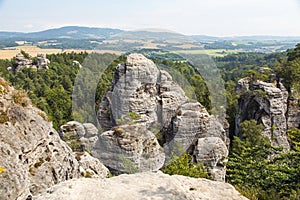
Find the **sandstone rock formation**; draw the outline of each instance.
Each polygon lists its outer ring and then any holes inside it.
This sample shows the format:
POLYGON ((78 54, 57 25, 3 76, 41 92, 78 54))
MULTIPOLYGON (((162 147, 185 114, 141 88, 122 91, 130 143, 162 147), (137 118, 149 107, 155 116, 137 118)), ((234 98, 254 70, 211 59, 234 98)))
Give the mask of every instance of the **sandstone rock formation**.
POLYGON ((47 59, 45 54, 37 54, 37 68, 40 69, 49 69, 48 64, 50 64, 50 61, 47 59))
POLYGON ((212 159, 204 159, 206 164, 211 167, 210 171, 217 180, 224 180, 225 176, 225 170, 215 166, 224 166, 224 159, 228 154, 227 146, 228 144, 228 139, 224 128, 213 115, 212 117, 201 104, 191 101, 185 94, 181 87, 173 81, 171 76, 168 72, 158 69, 154 63, 140 54, 130 54, 127 58, 126 63, 117 65, 111 86, 103 98, 98 114, 99 123, 103 129, 108 131, 92 139, 88 137, 84 146, 90 146, 92 154, 98 158, 107 166, 122 173, 125 168, 116 162, 120 156, 136 164, 139 171, 146 171, 142 166, 149 166, 148 170, 159 169, 163 158, 153 134, 154 133, 165 150, 167 159, 173 154, 178 151, 178 148, 193 154, 194 150, 199 162, 201 159, 198 148, 206 149, 198 145, 198 138, 217 137, 221 139, 217 142, 222 146, 216 148, 217 149, 221 147, 222 151, 216 150, 217 155, 210 155, 212 159), (151 158, 146 161, 149 163, 143 164, 143 148, 150 152, 147 156, 151 158), (115 127, 125 130, 121 135, 116 135, 115 127), (141 146, 139 146, 139 141, 147 141, 141 146), (153 145, 149 147, 148 142, 153 140, 153 145), (127 147, 122 147, 123 142, 127 147), (122 126, 122 124, 127 124, 127 126, 122 126))
POLYGON ((299 98, 295 93, 294 89, 292 89, 289 96, 288 101, 288 109, 286 114, 287 120, 287 129, 296 128, 300 129, 300 111, 299 98))
POLYGON ((12 67, 10 67, 6 70, 11 71, 17 71, 21 70, 25 68, 43 69, 49 69, 48 64, 51 62, 47 59, 45 54, 37 54, 37 65, 34 65, 31 57, 27 58, 25 58, 25 57, 22 53, 18 53, 15 58, 15 62, 12 67))
POLYGON ((89 154, 86 152, 80 153, 82 152, 76 152, 76 159, 78 160, 80 167, 79 166, 80 173, 83 177, 90 178, 99 178, 101 179, 106 178, 108 177, 110 173, 108 169, 97 159, 93 157, 89 154))
POLYGON ((25 57, 22 53, 18 53, 15 58, 15 62, 13 66, 13 70, 17 70, 16 71, 20 70, 24 68, 28 68, 32 67, 32 60, 29 58, 25 58, 25 57))
POLYGON ((83 142, 84 146, 91 150, 92 155, 97 158, 105 165, 109 167, 110 171, 115 174, 126 173, 132 173, 150 171, 158 171, 164 164, 165 159, 165 155, 163 149, 159 144, 154 134, 143 126, 138 124, 134 125, 124 125, 116 127, 111 131, 107 131, 98 136, 98 140, 93 144, 89 146, 88 145, 92 143, 87 143, 83 142))
POLYGON ((288 121, 291 125, 293 120, 289 120, 286 116, 288 109, 288 93, 282 83, 267 83, 259 80, 255 81, 250 81, 250 78, 245 78, 238 81, 237 92, 241 95, 239 99, 238 106, 238 110, 236 120, 236 135, 239 131, 239 124, 246 120, 254 119, 261 123, 264 127, 263 135, 269 138, 272 144, 276 146, 281 146, 286 149, 290 148, 287 137, 286 132, 288 128, 287 123, 288 121))
POLYGON ((81 176, 79 172, 80 170, 86 177, 87 173, 92 177, 97 177, 102 178, 107 176, 108 171, 98 160, 94 160, 87 155, 79 156, 79 164, 72 151, 65 142, 61 140, 57 132, 52 128, 52 124, 48 121, 45 113, 33 107, 24 92, 17 91, 0 77, 0 166, 7 171, 0 174, 0 199, 3 200, 19 199, 23 200, 44 191, 47 188, 62 181, 81 176))
POLYGON ((82 124, 72 121, 60 127, 60 132, 61 136, 67 143, 71 147, 76 151, 89 151, 94 157, 99 159, 104 164, 109 167, 114 174, 139 172, 148 171, 158 171, 163 165, 165 160, 165 156, 162 148, 159 144, 154 134, 143 126, 138 124, 128 125, 124 125, 116 127, 112 130, 99 134, 97 128, 93 125, 89 123, 82 124))
POLYGON ((125 200, 131 199, 140 200, 144 199, 159 200, 171 199, 176 200, 201 200, 199 199, 208 200, 248 200, 235 190, 233 186, 225 183, 212 181, 205 179, 198 179, 176 175, 170 176, 160 172, 156 173, 151 173, 145 173, 126 175, 122 175, 115 177, 101 180, 91 179, 75 179, 64 182, 52 187, 46 192, 33 199, 40 200, 65 200, 70 199, 74 200, 95 199, 116 200, 114 199, 125 200))

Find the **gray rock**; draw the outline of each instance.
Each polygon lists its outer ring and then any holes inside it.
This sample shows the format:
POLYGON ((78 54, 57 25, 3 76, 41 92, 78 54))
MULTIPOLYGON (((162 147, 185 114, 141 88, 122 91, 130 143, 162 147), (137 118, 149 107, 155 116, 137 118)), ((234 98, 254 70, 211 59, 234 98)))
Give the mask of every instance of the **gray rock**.
POLYGON ((25 68, 42 69, 49 69, 48 64, 50 64, 50 61, 47 59, 45 54, 37 54, 37 66, 32 64, 34 63, 33 62, 31 57, 26 59, 22 53, 18 53, 15 58, 15 61, 12 67, 7 69, 9 71, 17 71, 21 70, 25 68))
POLYGON ((75 121, 71 121, 65 124, 60 127, 59 133, 62 139, 71 147, 73 151, 83 151, 84 149, 80 142, 80 138, 82 138, 86 134, 84 126, 80 123, 75 121))
POLYGON ((84 123, 82 124, 85 130, 85 132, 84 137, 85 137, 89 138, 97 135, 98 133, 98 129, 91 123, 84 123))
POLYGON ((228 150, 223 140, 222 140, 218 137, 204 137, 206 138, 202 138, 198 139, 197 148, 196 146, 195 151, 194 153, 196 157, 197 162, 201 163, 202 162, 207 165, 210 166, 209 171, 212 176, 213 180, 225 181, 225 176, 226 172, 225 168, 224 168, 227 162, 228 150))
MULTIPOLYGON (((191 101, 185 94, 181 87, 173 81, 172 77, 168 72, 158 69, 152 61, 139 54, 132 54, 128 56, 125 64, 119 64, 115 70, 114 79, 109 89, 103 98, 98 113, 99 124, 103 129, 108 131, 97 139, 95 138, 87 138, 81 139, 91 150, 92 154, 101 160, 106 165, 118 171, 124 171, 124 167, 117 163, 121 161, 114 155, 118 155, 122 152, 119 144, 114 141, 114 131, 109 131, 115 126, 125 124, 132 124, 137 123, 141 130, 136 133, 130 133, 130 135, 134 135, 133 138, 139 140, 144 137, 142 133, 148 133, 147 129, 155 133, 160 142, 164 147, 167 158, 174 152, 180 154, 186 151, 192 154, 197 145, 198 139, 208 137, 219 137, 223 142, 222 147, 230 144, 226 131, 223 126, 216 117, 210 115, 200 103, 189 103, 191 101), (137 114, 140 118, 130 120, 128 116, 131 112, 137 114), (105 156, 101 152, 108 152, 105 156)), ((133 149, 127 151, 124 157, 129 158, 139 166, 139 154, 133 149)), ((161 153, 152 155, 152 157, 158 156, 160 161, 155 164, 155 169, 161 165, 161 153)), ((225 174, 225 170, 223 176, 220 180, 224 180, 225 174)), ((216 164, 209 164, 210 167, 216 164)), ((214 155, 211 155, 213 161, 214 155)), ((148 166, 152 160, 149 160, 148 166)))
POLYGON ((15 63, 14 63, 12 68, 17 71, 22 69, 24 68, 28 68, 32 67, 32 60, 29 58, 25 58, 23 54, 22 53, 18 53, 15 58, 15 63))
POLYGON ((0 166, 6 169, 6 173, 1 173, 0 178, 0 199, 25 199, 29 196, 37 194, 43 191, 47 188, 62 181, 77 177, 79 177, 79 166, 70 148, 64 142, 60 140, 58 133, 52 127, 52 123, 44 119, 47 118, 45 113, 31 106, 30 101, 18 91, 11 87, 4 81, 0 77, 0 87, 1 91, 0 98, 1 105, 0 142, 0 166), (19 95, 18 101, 15 101, 14 96, 19 95))
POLYGON ((289 99, 288 100, 288 110, 286 115, 287 117, 287 129, 296 128, 300 128, 300 110, 299 99, 295 93, 294 89, 292 89, 290 95, 289 99))
POLYGON ((160 172, 156 173, 149 173, 145 173, 126 175, 122 175, 115 177, 101 180, 93 179, 75 179, 64 182, 48 189, 48 191, 34 198, 36 200, 70 200, 68 199, 77 200, 99 199, 112 200, 118 199, 123 200, 133 199, 140 200, 144 199, 159 200, 171 199, 176 200, 197 200, 201 199, 206 200, 248 200, 237 192, 232 185, 225 183, 212 181, 205 179, 199 179, 176 175, 170 176, 160 172))
POLYGON ((107 131, 96 137, 94 141, 90 143, 89 139, 86 144, 85 141, 82 141, 85 147, 91 150, 92 155, 97 158, 115 174, 126 173, 131 173, 149 171, 156 171, 160 169, 164 164, 165 156, 162 148, 159 144, 154 134, 146 129, 143 125, 124 125, 116 127, 111 131, 107 131))
POLYGON ((214 117, 209 115, 205 108, 199 103, 186 103, 181 106, 178 111, 178 115, 173 119, 170 127, 169 136, 166 141, 164 147, 167 153, 167 161, 169 158, 168 156, 181 154, 186 151, 192 154, 194 153, 196 156, 196 161, 199 163, 203 163, 209 167, 209 171, 214 179, 220 181, 225 181, 225 162, 223 162, 221 166, 221 160, 224 160, 224 157, 228 156, 228 152, 226 144, 227 139, 225 130, 218 120, 214 117), (211 151, 204 151, 208 149, 211 151))
POLYGON ((75 154, 80 166, 80 172, 82 176, 89 178, 99 178, 104 179, 102 178, 107 178, 110 173, 108 169, 97 159, 93 157, 89 154, 86 152, 80 153, 82 152, 80 152, 75 153, 75 154))
POLYGON ((287 109, 288 92, 280 82, 276 84, 272 83, 267 83, 259 80, 252 83, 251 84, 248 78, 244 78, 238 82, 238 91, 241 95, 238 104, 238 110, 236 120, 236 135, 239 131, 239 124, 246 120, 254 119, 261 123, 264 127, 263 135, 269 138, 272 144, 276 146, 281 146, 286 149, 290 148, 287 137, 286 133, 287 129, 287 121, 286 117, 287 109))
POLYGON ((47 59, 45 54, 37 54, 37 68, 40 69, 49 69, 48 64, 50 64, 50 61, 47 59))

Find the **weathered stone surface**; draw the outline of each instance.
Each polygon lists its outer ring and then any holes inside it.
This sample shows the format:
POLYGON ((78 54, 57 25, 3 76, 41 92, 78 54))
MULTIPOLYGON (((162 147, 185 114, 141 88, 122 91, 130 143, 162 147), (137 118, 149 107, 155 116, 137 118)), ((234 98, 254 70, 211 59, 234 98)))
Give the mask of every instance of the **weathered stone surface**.
POLYGON ((24 57, 25 56, 21 53, 18 53, 15 58, 15 63, 13 65, 13 70, 20 70, 24 68, 28 68, 32 67, 32 60, 24 57))
POLYGON ((115 174, 126 173, 140 172, 149 171, 156 171, 160 169, 163 165, 165 160, 165 156, 162 148, 159 144, 154 134, 148 130, 142 125, 124 125, 116 127, 111 131, 107 131, 98 136, 93 142, 87 141, 86 144, 84 140, 82 141, 85 147, 90 150, 92 155, 97 158, 115 174))
POLYGON ((290 96, 288 100, 288 110, 286 115, 287 117, 287 129, 296 128, 300 128, 300 110, 299 99, 295 93, 294 89, 291 90, 290 96))
POLYGON ((99 160, 93 157, 89 154, 87 152, 83 152, 83 153, 78 152, 74 154, 76 154, 76 157, 79 163, 80 167, 79 167, 81 175, 88 178, 107 178, 110 172, 109 171, 99 160))
POLYGON ((226 162, 225 162, 224 158, 228 156, 228 152, 226 144, 226 133, 222 125, 214 117, 209 115, 209 114, 206 110, 201 104, 197 102, 198 103, 187 103, 182 105, 177 112, 178 114, 172 121, 170 126, 169 135, 170 137, 166 139, 166 143, 164 147, 167 153, 167 156, 174 154, 180 154, 186 151, 190 153, 195 153, 197 162, 203 162, 207 165, 212 176, 216 180, 225 181, 225 176, 226 172, 224 167, 226 162), (209 149, 211 151, 205 151, 209 149))
POLYGON ((177 108, 182 104, 188 100, 180 86, 173 82, 172 78, 166 71, 160 71, 152 61, 139 54, 130 54, 127 59, 126 64, 119 64, 115 72, 115 76, 112 85, 109 90, 105 95, 99 108, 98 116, 101 127, 108 130, 117 124, 117 120, 123 117, 130 112, 134 112, 140 115, 141 119, 137 122, 143 123, 148 127, 154 123, 159 121, 163 125, 168 125, 172 118, 176 113, 177 108))
POLYGON ((264 127, 263 135, 269 138, 272 144, 276 146, 281 146, 285 148, 285 149, 289 149, 289 145, 286 134, 287 128, 287 121, 286 117, 287 109, 288 92, 280 82, 276 84, 272 83, 268 83, 261 81, 250 82, 248 78, 244 78, 238 82, 237 90, 241 95, 238 105, 238 110, 236 120, 237 127, 236 128, 236 134, 238 134, 239 128, 239 124, 246 120, 254 119, 261 123, 264 127))
POLYGON ((37 68, 40 69, 49 69, 48 64, 50 64, 50 61, 47 59, 45 54, 37 54, 37 68))
POLYGON ((22 53, 18 53, 15 58, 15 61, 12 67, 11 68, 7 68, 8 71, 18 71, 23 69, 24 68, 44 69, 49 69, 48 64, 50 64, 50 61, 47 59, 45 54, 37 54, 37 65, 34 65, 32 59, 32 57, 26 58, 25 57, 22 53))
POLYGON ((229 153, 227 147, 224 142, 219 138, 221 137, 204 137, 206 138, 202 138, 198 139, 197 148, 196 146, 195 151, 194 153, 196 157, 197 162, 203 162, 207 165, 210 166, 209 169, 211 174, 215 180, 220 180, 225 181, 225 177, 226 171, 224 167, 226 165, 228 153, 229 153))
POLYGON ((225 183, 212 181, 205 179, 199 179, 176 175, 170 176, 160 172, 156 173, 145 173, 126 175, 122 175, 115 177, 101 180, 93 179, 75 179, 64 182, 48 189, 49 190, 33 199, 40 200, 65 200, 70 199, 74 200, 97 199, 113 200, 117 199, 122 200, 134 199, 139 200, 145 199, 158 200, 172 199, 173 200, 201 200, 199 199, 208 200, 248 200, 235 190, 233 186, 225 183))
POLYGON ((46 115, 41 111, 31 106, 30 101, 20 92, 9 86, 7 82, 0 78, 0 86, 1 90, 0 97, 1 106, 0 141, 0 166, 6 169, 6 172, 0 174, 0 199, 25 199, 32 194, 36 194, 53 185, 65 180, 78 177, 79 173, 79 166, 71 150, 64 142, 60 140, 58 133, 52 128, 52 124, 46 120, 46 115))

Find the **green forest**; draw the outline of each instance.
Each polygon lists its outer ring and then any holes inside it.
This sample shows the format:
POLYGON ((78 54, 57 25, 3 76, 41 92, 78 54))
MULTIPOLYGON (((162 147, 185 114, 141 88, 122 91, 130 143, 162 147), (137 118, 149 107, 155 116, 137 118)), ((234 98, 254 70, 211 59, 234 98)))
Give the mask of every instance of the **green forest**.
MULTIPOLYGON (((244 195, 250 199, 259 199, 263 200, 272 199, 300 199, 300 130, 296 128, 288 130, 288 136, 292 149, 285 152, 282 148, 272 146, 270 142, 262 136, 263 127, 254 120, 249 120, 242 122, 239 137, 235 133, 235 120, 239 95, 234 92, 238 80, 249 75, 255 80, 269 81, 272 76, 282 78, 285 86, 289 92, 293 91, 294 95, 299 95, 300 89, 300 43, 294 48, 286 52, 266 54, 260 53, 240 53, 213 58, 223 78, 226 91, 227 104, 226 109, 227 119, 230 125, 229 132, 231 141, 230 148, 230 154, 228 158, 226 181, 234 186, 244 195), (261 68, 266 69, 261 72, 261 68)), ((28 68, 17 71, 8 72, 7 68, 13 66, 14 60, 0 60, 0 76, 10 82, 15 88, 25 91, 36 106, 45 112, 56 130, 67 122, 75 119, 81 122, 95 122, 87 113, 97 110, 104 94, 107 90, 113 78, 115 66, 119 63, 125 61, 126 55, 118 57, 114 54, 101 54, 102 61, 95 59, 91 66, 102 65, 104 70, 100 75, 95 97, 91 100, 95 102, 94 107, 89 107, 89 102, 83 103, 77 113, 72 113, 72 95, 76 78, 81 66, 73 64, 74 59, 82 64, 87 57, 100 57, 96 54, 80 53, 73 53, 52 54, 47 56, 50 62, 48 70, 40 70, 28 68)), ((189 86, 183 88, 188 96, 196 99, 206 107, 211 112, 210 94, 203 78, 191 64, 178 61, 178 57, 173 61, 171 55, 164 60, 162 56, 156 57, 152 55, 155 63, 170 72, 176 81, 181 85, 188 80, 189 86), (176 73, 184 76, 186 80, 181 83, 181 79, 176 79, 176 73), (194 93, 190 92, 191 87, 194 93)), ((192 157, 185 154, 170 166, 163 170, 168 174, 181 174, 196 177, 210 177, 203 170, 202 166, 193 167, 191 163, 192 157)), ((83 102, 92 97, 82 91, 77 97, 83 102)), ((97 68, 92 68, 87 76, 92 78, 97 68)))

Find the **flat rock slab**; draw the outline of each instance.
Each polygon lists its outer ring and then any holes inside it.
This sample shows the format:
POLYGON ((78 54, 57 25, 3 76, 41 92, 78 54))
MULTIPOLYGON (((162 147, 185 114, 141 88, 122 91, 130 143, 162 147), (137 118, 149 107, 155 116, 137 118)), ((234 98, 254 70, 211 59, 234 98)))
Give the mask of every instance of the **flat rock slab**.
POLYGON ((230 184, 203 179, 199 179, 176 175, 171 176, 164 174, 161 172, 155 173, 147 172, 145 173, 141 173, 128 175, 126 174, 107 179, 75 179, 64 182, 52 187, 46 192, 34 198, 36 200, 92 200, 96 199, 115 200, 132 200, 130 199, 139 200, 163 200, 167 199, 174 200, 243 200, 247 199, 237 192, 230 184))

